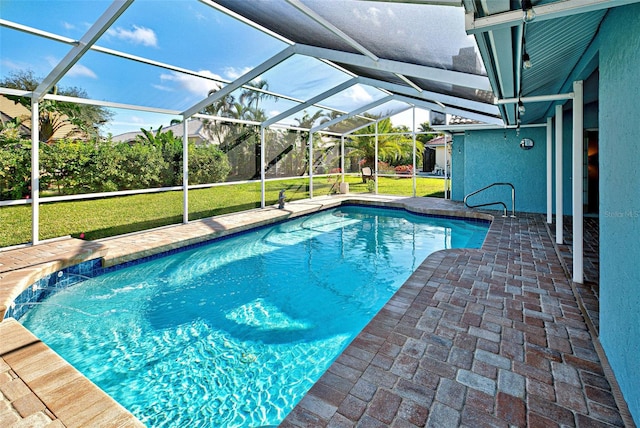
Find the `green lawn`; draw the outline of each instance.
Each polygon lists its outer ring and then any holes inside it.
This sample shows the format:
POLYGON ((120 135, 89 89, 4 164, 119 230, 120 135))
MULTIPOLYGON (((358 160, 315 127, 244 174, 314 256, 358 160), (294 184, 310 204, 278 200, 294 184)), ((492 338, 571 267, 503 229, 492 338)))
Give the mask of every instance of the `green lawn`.
MULTIPOLYGON (((182 222, 182 191, 177 191, 78 201, 40 204, 40 239, 69 235, 77 237, 82 233, 91 240, 182 222)), ((189 216, 191 220, 255 208, 260 206, 260 183, 248 183, 193 190, 189 191, 189 216)), ((0 248, 31 241, 31 206, 0 207, 0 248)), ((266 205, 277 204, 278 192, 285 188, 288 201, 309 198, 307 179, 293 179, 266 183, 266 205)), ((409 177, 400 179, 381 177, 379 181, 379 193, 412 196, 412 181, 409 177)), ((434 178, 418 178, 417 183, 417 196, 443 197, 443 180, 434 178)), ((332 183, 325 177, 314 179, 314 197, 328 194, 332 183)), ((368 186, 358 177, 347 176, 351 193, 362 193, 369 192, 368 186)))

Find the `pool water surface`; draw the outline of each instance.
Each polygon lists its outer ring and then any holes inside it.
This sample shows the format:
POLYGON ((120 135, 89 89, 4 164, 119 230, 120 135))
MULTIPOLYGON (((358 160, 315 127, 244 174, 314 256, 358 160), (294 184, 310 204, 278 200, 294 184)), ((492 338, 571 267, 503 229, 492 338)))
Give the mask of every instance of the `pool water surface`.
POLYGON ((19 321, 148 426, 222 426, 227 427, 277 425, 429 254, 445 248, 480 248, 488 230, 488 223, 419 216, 405 211, 355 206, 344 206, 215 241, 210 244, 108 273, 66 289, 37 304, 19 321))

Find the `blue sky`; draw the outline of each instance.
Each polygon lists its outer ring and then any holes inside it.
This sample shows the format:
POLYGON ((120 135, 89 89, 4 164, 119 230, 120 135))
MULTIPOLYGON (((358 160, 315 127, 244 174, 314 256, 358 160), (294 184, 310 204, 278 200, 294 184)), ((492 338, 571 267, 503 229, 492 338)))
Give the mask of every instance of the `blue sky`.
MULTIPOLYGON (((286 47, 284 43, 195 0, 136 0, 101 38, 96 45, 195 71, 211 77, 233 80, 286 47)), ((207 96, 209 90, 216 87, 215 82, 90 50, 58 84, 63 87, 77 86, 84 89, 91 99, 183 111, 207 96)), ((79 39, 112 2, 95 0, 60 1, 0 0, 0 18, 75 40, 79 39)), ((0 76, 4 78, 10 73, 22 70, 31 70, 38 76, 45 77, 72 47, 67 44, 45 39, 0 26, 0 76)), ((261 76, 269 83, 269 90, 300 99, 308 99, 348 79, 347 75, 315 59, 295 56, 261 76)), ((114 134, 167 124, 174 117, 124 109, 111 109, 115 114, 112 122, 103 131, 114 134)), ((332 107, 349 110, 383 96, 372 89, 356 86, 328 100, 332 107)), ((269 117, 292 107, 295 103, 281 100, 262 104, 269 117)), ((411 124, 411 112, 394 119, 394 123, 411 124)), ((426 112, 420 110, 417 123, 427 121, 426 112)))

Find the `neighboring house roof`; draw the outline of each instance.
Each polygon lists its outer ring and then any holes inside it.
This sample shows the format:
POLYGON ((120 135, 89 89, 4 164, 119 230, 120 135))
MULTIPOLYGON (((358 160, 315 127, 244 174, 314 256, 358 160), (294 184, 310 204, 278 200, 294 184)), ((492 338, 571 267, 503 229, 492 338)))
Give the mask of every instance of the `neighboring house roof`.
MULTIPOLYGON (((204 125, 204 121, 196 118, 188 121, 188 138, 190 141, 201 142, 210 141, 211 139, 210 135, 204 125)), ((118 142, 132 142, 139 136, 143 135, 143 131, 133 131, 113 136, 111 141, 118 142)), ((161 131, 164 132, 172 131, 174 136, 182 138, 184 134, 184 130, 183 123, 179 123, 170 126, 162 127, 161 131)), ((158 128, 150 130, 155 134, 158 128)))
POLYGON ((455 115, 451 115, 448 124, 451 125, 461 125, 478 124, 482 124, 482 122, 475 120, 455 115))
MULTIPOLYGON (((434 148, 436 147, 440 147, 445 145, 445 136, 440 136, 431 140, 426 143, 426 147, 434 148)), ((446 143, 450 144, 451 142, 451 138, 450 136, 446 136, 446 143)))

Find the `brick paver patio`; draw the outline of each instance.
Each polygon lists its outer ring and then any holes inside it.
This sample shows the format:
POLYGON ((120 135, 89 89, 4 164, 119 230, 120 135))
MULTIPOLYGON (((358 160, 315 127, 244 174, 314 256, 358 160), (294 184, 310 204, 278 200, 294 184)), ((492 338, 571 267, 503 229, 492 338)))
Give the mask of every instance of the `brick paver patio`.
POLYGON ((445 427, 463 426, 472 427, 557 427, 561 426, 582 427, 634 426, 623 405, 622 417, 589 330, 541 216, 524 214, 515 219, 496 217, 482 250, 453 250, 431 255, 368 326, 352 343, 284 421, 282 427, 352 427, 410 427, 414 426, 445 427))

